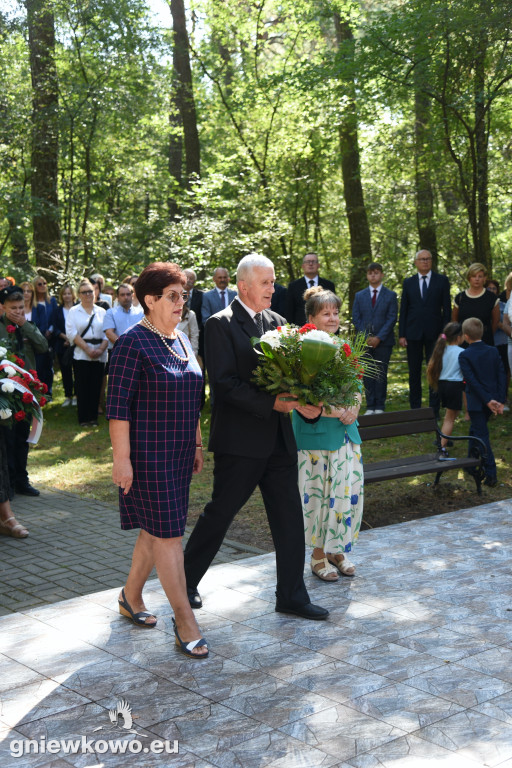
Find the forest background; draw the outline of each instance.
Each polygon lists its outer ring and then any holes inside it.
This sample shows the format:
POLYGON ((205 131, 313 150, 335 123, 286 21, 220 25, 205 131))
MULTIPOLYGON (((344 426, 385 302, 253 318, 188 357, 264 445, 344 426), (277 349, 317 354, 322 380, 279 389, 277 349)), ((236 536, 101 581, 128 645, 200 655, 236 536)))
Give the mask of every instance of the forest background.
POLYGON ((155 17, 149 0, 10 0, 0 12, 0 270, 19 280, 41 270, 54 285, 100 270, 112 284, 155 260, 172 260, 195 268, 205 286, 215 265, 233 270, 241 256, 254 249, 273 259, 278 280, 285 284, 299 275, 302 256, 312 249, 320 254, 323 275, 334 280, 347 310, 365 279, 366 264, 372 260, 383 262, 388 287, 397 287, 411 270, 416 249, 430 248, 436 265, 460 291, 468 264, 480 260, 498 280, 510 271, 512 238, 512 3, 499 0, 256 0, 168 0, 168 14, 155 17))

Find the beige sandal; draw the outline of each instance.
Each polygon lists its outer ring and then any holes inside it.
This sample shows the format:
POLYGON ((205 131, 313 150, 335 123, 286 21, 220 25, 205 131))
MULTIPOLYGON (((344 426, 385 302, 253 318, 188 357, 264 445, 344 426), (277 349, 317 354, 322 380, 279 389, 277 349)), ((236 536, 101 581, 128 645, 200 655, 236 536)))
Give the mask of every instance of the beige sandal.
POLYGON ((322 580, 329 582, 334 582, 338 580, 338 576, 336 572, 336 568, 334 568, 329 563, 326 557, 317 560, 311 557, 311 567, 312 573, 322 580), (334 578, 329 578, 330 576, 334 576, 334 578))
POLYGON ((29 534, 28 530, 24 526, 17 522, 14 516, 11 516, 4 521, 0 521, 0 535, 9 536, 15 538, 26 538, 29 534), (15 521, 16 524, 12 526, 6 525, 11 521, 15 521))
POLYGON ((355 575, 356 568, 355 565, 342 555, 343 560, 339 561, 332 559, 327 555, 328 562, 343 576, 351 577, 355 575))

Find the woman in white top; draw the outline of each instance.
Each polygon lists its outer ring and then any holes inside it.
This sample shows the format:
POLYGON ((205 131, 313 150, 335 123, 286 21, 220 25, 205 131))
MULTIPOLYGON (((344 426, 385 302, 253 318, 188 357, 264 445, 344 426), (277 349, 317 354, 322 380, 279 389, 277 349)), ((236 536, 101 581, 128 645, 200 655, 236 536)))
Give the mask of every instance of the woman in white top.
POLYGON ((194 354, 197 359, 199 343, 199 330, 195 312, 184 304, 182 312, 181 321, 177 324, 177 329, 185 334, 189 338, 194 354))
POLYGON ((23 292, 24 302, 24 307, 25 319, 28 321, 32 321, 32 312, 35 305, 35 292, 33 284, 27 281, 21 283, 20 286, 23 292))
POLYGON ((104 309, 94 305, 94 289, 89 280, 83 280, 78 287, 78 296, 80 303, 69 310, 66 320, 66 334, 70 343, 75 345, 73 365, 77 401, 78 419, 81 426, 93 425, 97 427, 98 410, 101 387, 107 356, 107 349, 108 341, 103 331, 104 309))

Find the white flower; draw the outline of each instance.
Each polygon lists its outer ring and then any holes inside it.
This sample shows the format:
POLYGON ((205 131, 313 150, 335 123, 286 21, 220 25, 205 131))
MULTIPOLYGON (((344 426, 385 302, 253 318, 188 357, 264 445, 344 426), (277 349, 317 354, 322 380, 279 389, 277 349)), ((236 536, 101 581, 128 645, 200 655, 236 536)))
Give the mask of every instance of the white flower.
POLYGON ((327 332, 319 330, 313 330, 303 334, 302 339, 308 339, 322 341, 327 343, 334 344, 333 340, 327 332))
POLYGON ((279 348, 281 345, 281 335, 279 331, 275 330, 271 331, 268 331, 261 336, 260 340, 266 343, 273 349, 279 348))
POLYGON ((5 375, 9 377, 12 377, 16 375, 16 370, 11 366, 7 366, 3 369, 5 374, 5 375))
POLYGON ((2 358, 7 354, 7 350, 5 347, 1 346, 0 347, 0 358, 2 358))
POLYGON ((11 393, 15 390, 14 384, 10 381, 6 380, 2 383, 1 387, 2 391, 7 393, 11 393))
POLYGON ((4 420, 10 418, 12 415, 12 410, 7 408, 5 409, 0 409, 0 419, 4 420))

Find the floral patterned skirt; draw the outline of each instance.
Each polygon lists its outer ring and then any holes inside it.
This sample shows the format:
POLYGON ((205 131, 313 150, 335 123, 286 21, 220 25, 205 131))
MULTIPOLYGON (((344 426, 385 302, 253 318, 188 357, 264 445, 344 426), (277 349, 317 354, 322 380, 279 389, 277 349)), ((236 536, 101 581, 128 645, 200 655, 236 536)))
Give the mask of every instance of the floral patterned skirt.
POLYGON ((362 519, 364 488, 361 446, 348 441, 335 451, 318 451, 298 450, 299 482, 305 526, 306 545, 324 549, 325 553, 338 554, 350 552, 358 537, 362 519))

